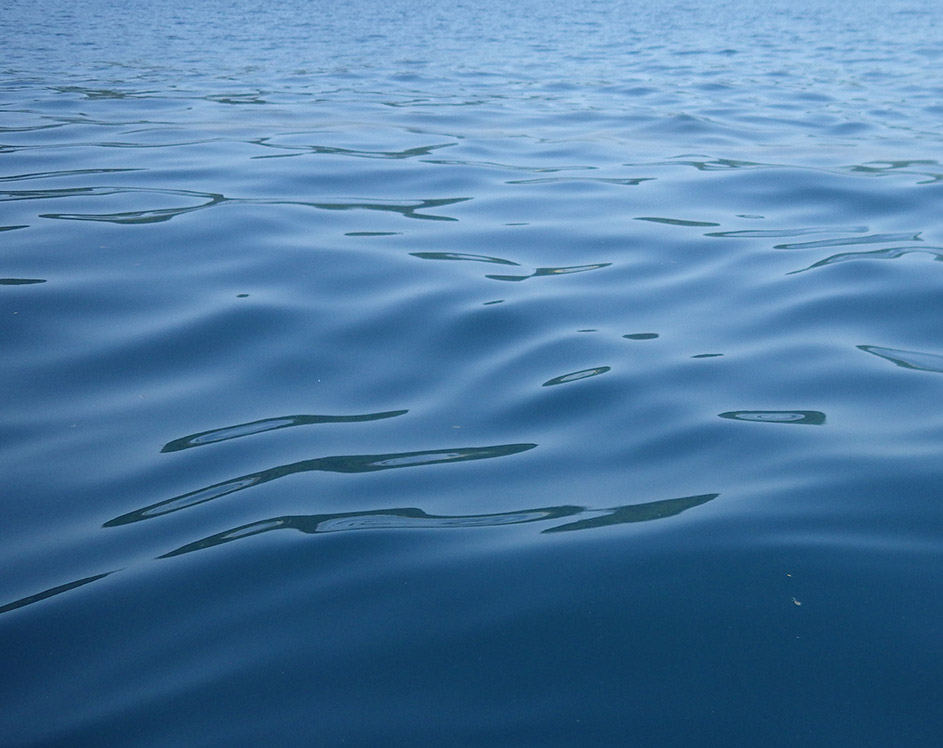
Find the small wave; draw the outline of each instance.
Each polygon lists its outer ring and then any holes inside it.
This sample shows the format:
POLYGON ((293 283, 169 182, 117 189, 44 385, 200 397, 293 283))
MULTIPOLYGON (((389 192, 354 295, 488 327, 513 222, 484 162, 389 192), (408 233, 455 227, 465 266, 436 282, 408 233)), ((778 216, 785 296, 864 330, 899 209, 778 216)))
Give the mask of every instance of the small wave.
POLYGON ((408 413, 407 409, 377 413, 342 416, 318 415, 297 415, 268 418, 231 426, 214 429, 179 438, 167 443, 160 452, 171 452, 237 438, 295 426, 330 423, 349 423, 379 420, 398 416, 408 413))
POLYGON ((797 411, 732 411, 719 414, 719 417, 733 420, 757 422, 803 424, 810 425, 822 425, 826 423, 826 415, 819 411, 801 410, 797 411))
POLYGON ((257 485, 302 472, 321 471, 344 473, 363 473, 395 468, 423 466, 493 458, 512 455, 535 448, 537 444, 505 444, 485 447, 471 447, 373 455, 355 455, 333 456, 295 462, 241 476, 189 492, 127 513, 104 523, 104 527, 119 526, 164 515, 207 502, 257 485))
POLYGON ((144 169, 136 168, 119 168, 97 169, 87 168, 85 169, 61 170, 53 171, 28 173, 2 177, 0 177, 0 182, 7 182, 68 177, 134 172, 144 171, 144 169))
POLYGON ((552 386, 569 383, 592 377, 598 376, 606 373, 610 371, 612 367, 606 366, 586 369, 566 374, 555 377, 543 383, 544 387, 552 386))
POLYGON ((840 246, 908 241, 921 241, 919 232, 915 234, 901 233, 874 234, 863 237, 844 239, 836 239, 802 243, 795 243, 775 245, 774 249, 794 250, 792 249, 809 249, 840 246))
POLYGON ((848 227, 823 227, 759 230, 744 230, 708 233, 704 236, 730 238, 781 238, 798 236, 821 233, 863 233, 868 231, 868 226, 850 226, 848 227))
POLYGON ((920 253, 929 255, 935 261, 943 261, 943 248, 923 247, 906 247, 902 248, 889 248, 878 250, 858 252, 840 253, 821 260, 807 267, 787 273, 788 276, 821 267, 849 261, 895 259, 912 254, 920 253))
POLYGON ((42 279, 12 278, 0 278, 0 285, 26 285, 39 284, 47 282, 46 280, 42 279))
POLYGON ((484 277, 494 280, 509 281, 515 282, 521 281, 536 277, 553 276, 584 272, 609 267, 613 263, 599 263, 587 265, 562 267, 542 267, 538 268, 532 273, 525 275, 505 275, 489 274, 484 277))
POLYGON ((659 217, 651 217, 646 216, 642 217, 636 217, 634 220, 644 221, 669 225, 692 227, 710 227, 719 226, 720 223, 671 218, 659 217))
POLYGON ((943 355, 895 349, 869 345, 859 345, 857 348, 890 361, 898 366, 905 368, 924 371, 943 373, 943 355))
POLYGON ((538 178, 523 180, 511 180, 506 182, 506 184, 513 185, 521 185, 544 184, 572 182, 578 181, 583 182, 593 182, 605 184, 610 184, 626 186, 637 186, 649 181, 654 181, 655 177, 623 178, 579 177, 559 177, 551 178, 538 178))
POLYGON ((482 255, 452 252, 412 252, 410 255, 421 259, 482 262, 514 266, 519 266, 519 263, 509 260, 501 258, 482 255))
POLYGON ((496 513, 461 515, 433 515, 413 507, 332 514, 287 516, 263 519, 224 531, 187 544, 157 557, 168 558, 206 549, 272 531, 286 529, 315 534, 370 530, 412 530, 488 528, 555 521, 562 519, 575 520, 541 530, 542 534, 579 531, 658 520, 676 516, 689 509, 702 505, 719 497, 719 492, 599 509, 582 506, 564 505, 496 513))
MULTIPOLYGON (((279 530, 295 530, 309 535, 370 530, 410 530, 491 528, 558 521, 564 519, 573 520, 541 530, 542 534, 589 530, 666 519, 716 499, 720 493, 703 494, 600 509, 574 505, 550 506, 504 512, 460 515, 434 515, 417 508, 410 507, 313 515, 298 515, 273 517, 255 521, 199 539, 157 556, 157 560, 170 558, 279 530)), ((122 569, 116 569, 55 586, 0 606, 1 614, 34 604, 111 576, 122 569)))
POLYGON ((52 587, 37 593, 32 594, 7 604, 0 606, 0 614, 12 611, 50 598, 75 589, 107 577, 114 573, 113 571, 103 573, 97 574, 52 587))

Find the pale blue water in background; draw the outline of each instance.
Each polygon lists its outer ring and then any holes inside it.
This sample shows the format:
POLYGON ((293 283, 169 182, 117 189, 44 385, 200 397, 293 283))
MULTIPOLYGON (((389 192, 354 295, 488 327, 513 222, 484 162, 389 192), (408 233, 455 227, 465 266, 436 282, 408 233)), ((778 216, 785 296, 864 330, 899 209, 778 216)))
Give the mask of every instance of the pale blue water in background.
POLYGON ((748 2, 377 2, 6 2, 0 21, 0 744, 7 746, 453 746, 458 748, 608 746, 939 746, 943 735, 943 314, 943 12, 932 0, 748 2))

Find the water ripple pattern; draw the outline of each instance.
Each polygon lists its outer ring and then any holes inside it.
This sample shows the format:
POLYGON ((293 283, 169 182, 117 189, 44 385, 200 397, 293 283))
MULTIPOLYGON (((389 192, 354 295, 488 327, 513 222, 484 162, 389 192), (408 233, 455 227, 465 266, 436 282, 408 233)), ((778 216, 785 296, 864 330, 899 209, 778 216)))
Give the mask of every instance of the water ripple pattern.
POLYGON ((943 190, 943 23, 932 0, 711 0, 628 0, 310 3, 303 0, 124 3, 8 0, 0 14, 0 634, 0 743, 12 746, 426 746, 702 746, 896 746, 938 748, 943 609, 941 467, 943 190))

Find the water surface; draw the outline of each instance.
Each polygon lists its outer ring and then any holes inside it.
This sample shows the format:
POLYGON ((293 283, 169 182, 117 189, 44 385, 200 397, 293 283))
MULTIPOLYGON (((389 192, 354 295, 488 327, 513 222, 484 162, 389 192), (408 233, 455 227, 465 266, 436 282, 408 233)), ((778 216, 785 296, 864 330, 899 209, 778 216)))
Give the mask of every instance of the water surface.
POLYGON ((930 1, 618 2, 345 3, 12 3, 0 17, 0 427, 0 658, 0 743, 13 746, 321 745, 398 746, 937 746, 941 727, 941 480, 943 328, 941 321, 943 148, 940 10, 930 1))

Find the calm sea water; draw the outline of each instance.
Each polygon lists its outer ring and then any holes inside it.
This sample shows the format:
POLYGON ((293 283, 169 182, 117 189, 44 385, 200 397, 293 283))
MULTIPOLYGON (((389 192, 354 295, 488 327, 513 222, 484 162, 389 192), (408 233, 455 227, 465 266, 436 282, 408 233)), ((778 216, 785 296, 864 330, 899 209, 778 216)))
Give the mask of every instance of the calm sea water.
POLYGON ((472 2, 72 2, 7 0, 0 18, 0 738, 2 746, 453 746, 457 748, 608 746, 939 746, 943 732, 943 263, 943 14, 932 0, 472 2))

